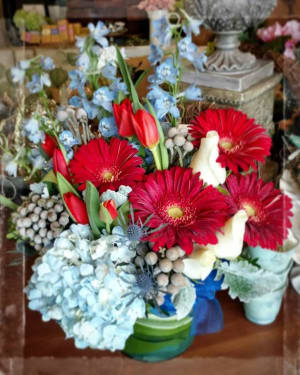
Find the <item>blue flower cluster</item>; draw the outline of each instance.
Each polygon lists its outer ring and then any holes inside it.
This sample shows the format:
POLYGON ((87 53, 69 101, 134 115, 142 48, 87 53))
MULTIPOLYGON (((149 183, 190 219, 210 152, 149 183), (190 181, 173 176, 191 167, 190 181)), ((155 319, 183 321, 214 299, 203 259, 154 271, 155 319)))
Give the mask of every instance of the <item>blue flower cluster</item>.
POLYGON ((45 136, 44 132, 41 131, 39 127, 39 122, 38 120, 34 118, 30 118, 29 120, 25 121, 24 126, 25 133, 29 140, 35 144, 38 144, 44 141, 45 137, 45 136))
POLYGON ((198 52, 198 48, 192 41, 192 33, 198 35, 200 32, 200 26, 202 22, 192 19, 183 11, 186 21, 182 28, 186 36, 178 41, 175 54, 171 57, 166 58, 163 62, 164 54, 162 48, 170 43, 172 35, 172 27, 179 27, 171 25, 166 17, 154 21, 154 32, 153 36, 159 41, 160 45, 150 45, 150 51, 149 60, 152 65, 156 66, 154 74, 148 77, 151 84, 150 91, 147 96, 153 105, 159 119, 163 120, 169 113, 174 119, 178 119, 180 115, 178 108, 178 102, 184 98, 188 100, 202 100, 202 94, 201 89, 193 85, 189 87, 183 92, 178 92, 177 82, 180 80, 180 76, 183 65, 182 58, 191 62, 197 70, 204 70, 204 64, 206 60, 206 54, 198 52), (162 85, 169 87, 169 91, 166 91, 160 87, 162 85))
POLYGON ((124 348, 126 340, 133 332, 133 327, 137 319, 145 316, 145 301, 133 290, 135 283, 135 274, 128 272, 128 266, 117 265, 129 259, 132 260, 132 252, 123 242, 118 240, 118 236, 112 235, 102 236, 98 241, 92 241, 89 226, 73 224, 70 229, 62 233, 56 240, 52 249, 36 260, 33 269, 34 273, 25 291, 29 300, 29 309, 40 311, 43 321, 56 320, 65 332, 67 338, 74 338, 76 347, 82 349, 89 347, 96 349, 120 350, 124 348))

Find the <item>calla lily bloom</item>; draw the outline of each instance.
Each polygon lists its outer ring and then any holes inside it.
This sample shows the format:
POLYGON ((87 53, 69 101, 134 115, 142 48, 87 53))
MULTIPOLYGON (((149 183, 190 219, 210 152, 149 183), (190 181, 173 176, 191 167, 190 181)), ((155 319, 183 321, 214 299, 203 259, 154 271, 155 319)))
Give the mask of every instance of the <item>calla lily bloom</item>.
POLYGON ((217 160, 219 156, 219 150, 218 146, 219 140, 219 134, 215 131, 209 131, 204 139, 202 138, 199 150, 195 153, 191 162, 190 166, 193 170, 194 175, 200 171, 200 178, 206 183, 215 187, 219 185, 224 183, 226 179, 226 171, 217 160))

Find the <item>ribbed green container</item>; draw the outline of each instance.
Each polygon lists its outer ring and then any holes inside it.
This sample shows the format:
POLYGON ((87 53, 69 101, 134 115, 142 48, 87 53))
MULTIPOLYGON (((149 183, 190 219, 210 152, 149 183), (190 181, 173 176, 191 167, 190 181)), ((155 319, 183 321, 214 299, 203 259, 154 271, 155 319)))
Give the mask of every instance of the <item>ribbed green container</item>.
POLYGON ((162 318, 152 315, 151 315, 146 319, 139 319, 134 326, 134 333, 128 339, 124 350, 124 354, 141 361, 151 362, 155 362, 167 360, 177 356, 184 352, 192 344, 194 337, 190 333, 192 321, 192 317, 187 317, 181 320, 177 320, 173 317, 167 318, 162 318))

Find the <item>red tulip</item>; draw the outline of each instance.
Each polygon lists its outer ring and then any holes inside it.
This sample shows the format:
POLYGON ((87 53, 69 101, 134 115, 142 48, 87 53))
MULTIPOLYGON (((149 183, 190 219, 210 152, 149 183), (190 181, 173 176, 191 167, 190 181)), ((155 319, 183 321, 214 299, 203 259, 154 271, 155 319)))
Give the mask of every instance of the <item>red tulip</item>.
POLYGON ((60 172, 69 182, 71 179, 69 172, 67 163, 63 153, 59 148, 55 148, 53 154, 53 169, 55 173, 60 172))
POLYGON ((54 151, 57 146, 57 142, 56 142, 55 138, 54 138, 48 134, 46 134, 45 137, 44 141, 41 143, 41 147, 45 154, 50 158, 53 156, 54 151))
POLYGON ((101 203, 100 208, 99 214, 100 220, 107 224, 110 224, 117 218, 118 214, 118 213, 115 201, 112 199, 111 199, 101 203))
POLYGON ((154 148, 159 142, 159 134, 155 118, 149 113, 145 110, 139 109, 134 116, 135 116, 134 128, 138 139, 143 146, 150 149, 154 148))
POLYGON ((113 110, 119 133, 122 137, 131 137, 135 135, 134 124, 135 120, 131 102, 130 101, 128 97, 121 102, 121 104, 113 103, 113 110))
POLYGON ((84 202, 73 193, 69 192, 63 195, 64 201, 74 220, 79 224, 88 224, 89 222, 86 206, 84 202))

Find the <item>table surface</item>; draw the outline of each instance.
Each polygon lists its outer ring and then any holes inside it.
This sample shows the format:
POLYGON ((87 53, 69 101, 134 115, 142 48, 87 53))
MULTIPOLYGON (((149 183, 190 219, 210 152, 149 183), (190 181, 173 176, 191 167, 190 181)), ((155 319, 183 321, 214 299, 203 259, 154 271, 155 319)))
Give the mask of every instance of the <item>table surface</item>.
POLYGON ((111 353, 107 351, 87 350, 79 350, 75 348, 71 339, 65 339, 63 332, 55 322, 42 322, 40 314, 27 309, 24 295, 22 291, 31 273, 32 259, 21 259, 19 254, 8 253, 14 248, 14 242, 5 238, 7 227, 7 211, 0 207, 0 317, 1 321, 0 338, 0 374, 11 375, 58 375, 62 374, 67 375, 137 375, 164 375, 168 372, 173 375, 183 375, 185 372, 190 375, 197 375, 203 372, 207 375, 221 374, 226 375, 240 374, 247 375, 293 375, 300 374, 300 298, 293 289, 289 288, 279 315, 275 323, 267 326, 258 326, 245 319, 241 302, 230 299, 225 291, 217 293, 222 306, 224 313, 224 329, 220 333, 196 337, 194 342, 184 354, 174 359, 160 363, 150 364, 135 361, 125 356, 120 352, 111 353), (15 258, 20 258, 21 262, 19 266, 8 266, 15 258))

